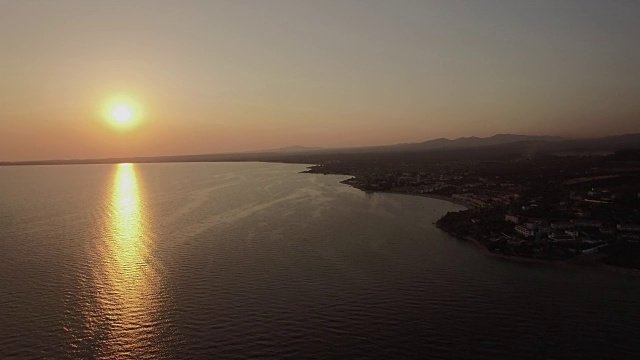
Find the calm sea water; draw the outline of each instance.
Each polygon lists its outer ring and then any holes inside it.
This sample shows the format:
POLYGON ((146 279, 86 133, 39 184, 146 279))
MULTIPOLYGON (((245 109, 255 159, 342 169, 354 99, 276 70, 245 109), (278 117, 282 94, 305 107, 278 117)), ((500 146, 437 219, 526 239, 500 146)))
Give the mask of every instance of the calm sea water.
POLYGON ((513 263, 487 256, 469 244, 455 240, 431 225, 445 212, 459 210, 459 206, 438 200, 391 194, 366 194, 338 182, 344 177, 297 173, 305 166, 255 163, 215 163, 211 164, 146 164, 0 168, 0 358, 26 359, 102 358, 109 359, 284 358, 472 358, 549 359, 553 358, 632 359, 640 358, 640 279, 588 268, 513 263))

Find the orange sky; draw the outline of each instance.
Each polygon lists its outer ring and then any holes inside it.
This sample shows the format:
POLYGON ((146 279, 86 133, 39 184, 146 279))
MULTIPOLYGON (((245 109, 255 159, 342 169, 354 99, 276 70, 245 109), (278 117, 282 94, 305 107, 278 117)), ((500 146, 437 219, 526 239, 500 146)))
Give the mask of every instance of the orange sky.
POLYGON ((0 80, 0 161, 138 156, 243 151, 296 145, 338 147, 421 141, 439 137, 482 136, 505 133, 576 136, 595 136, 640 131, 640 84, 637 66, 640 56, 640 2, 564 1, 558 4, 491 0, 481 2, 431 1, 416 2, 358 1, 134 1, 60 1, 50 2, 9 1, 0 3, 0 80), (120 131, 104 120, 103 107, 110 98, 123 94, 139 103, 144 113, 136 129, 120 131))

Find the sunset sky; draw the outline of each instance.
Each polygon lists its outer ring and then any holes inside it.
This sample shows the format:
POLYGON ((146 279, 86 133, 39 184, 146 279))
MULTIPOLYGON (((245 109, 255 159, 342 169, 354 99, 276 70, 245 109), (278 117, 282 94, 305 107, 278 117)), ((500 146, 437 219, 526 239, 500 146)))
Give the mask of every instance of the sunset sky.
MULTIPOLYGON (((339 147, 422 141, 438 137, 489 136, 498 133, 587 136, 640 132, 640 0, 493 0, 375 1, 371 0, 265 1, 142 1, 44 1, 0 0, 0 161, 208 153, 266 149, 293 145, 339 147), (136 126, 118 127, 110 119, 114 98, 130 101, 136 126)), ((126 121, 128 108, 119 112, 126 121)))

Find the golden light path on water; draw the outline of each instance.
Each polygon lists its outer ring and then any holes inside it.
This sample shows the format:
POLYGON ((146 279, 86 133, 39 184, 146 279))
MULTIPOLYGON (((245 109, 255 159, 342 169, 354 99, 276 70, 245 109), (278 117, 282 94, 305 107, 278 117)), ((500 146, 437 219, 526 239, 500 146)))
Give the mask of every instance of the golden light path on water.
POLYGON ((117 164, 110 196, 109 217, 104 230, 105 240, 102 256, 102 268, 99 275, 98 296, 102 337, 100 355, 106 358, 154 358, 158 356, 160 325, 161 321, 159 317, 162 301, 160 281, 155 271, 150 253, 150 233, 146 222, 144 205, 141 199, 142 190, 138 182, 135 165, 131 164, 117 164))

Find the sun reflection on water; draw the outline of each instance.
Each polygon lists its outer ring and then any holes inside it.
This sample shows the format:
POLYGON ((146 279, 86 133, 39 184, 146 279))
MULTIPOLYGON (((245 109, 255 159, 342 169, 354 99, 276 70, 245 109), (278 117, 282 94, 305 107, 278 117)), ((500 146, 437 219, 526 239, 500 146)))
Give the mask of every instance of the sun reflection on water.
POLYGON ((155 271, 149 250, 150 238, 146 220, 141 188, 138 182, 135 165, 131 164, 118 164, 115 173, 109 203, 108 219, 104 228, 105 241, 102 251, 102 267, 100 271, 98 288, 98 300, 101 314, 99 320, 102 336, 100 353, 107 358, 146 358, 153 355, 154 350, 158 350, 159 337, 158 317, 161 300, 160 281, 155 271))
POLYGON ((127 284, 132 285, 140 280, 145 280, 140 278, 140 266, 145 254, 145 244, 140 193, 133 164, 119 164, 116 173, 111 202, 111 244, 117 267, 117 271, 123 278, 127 284))

